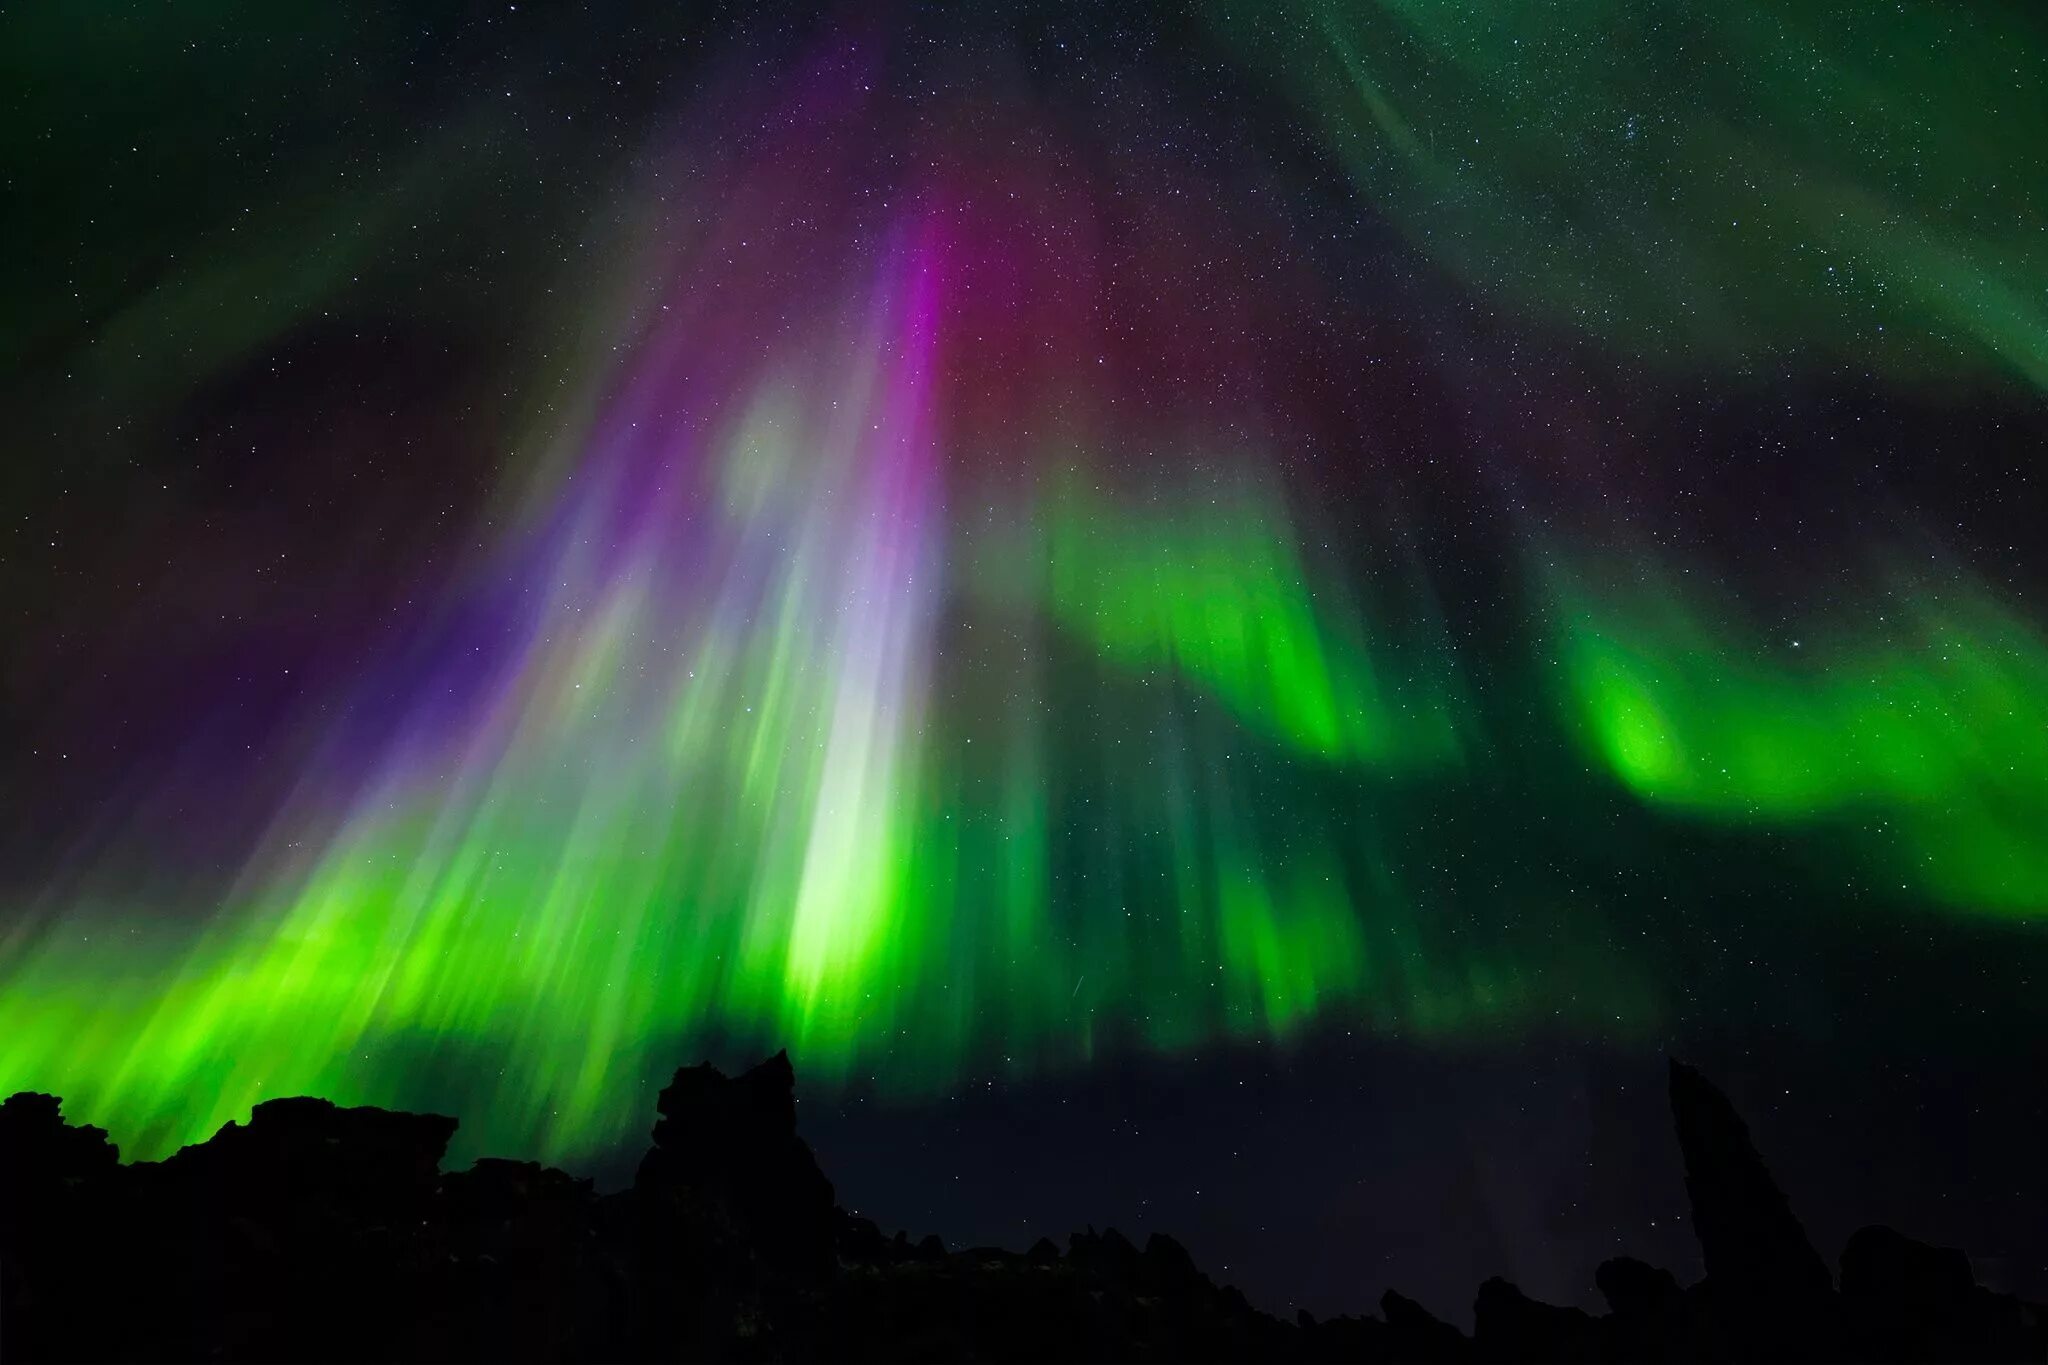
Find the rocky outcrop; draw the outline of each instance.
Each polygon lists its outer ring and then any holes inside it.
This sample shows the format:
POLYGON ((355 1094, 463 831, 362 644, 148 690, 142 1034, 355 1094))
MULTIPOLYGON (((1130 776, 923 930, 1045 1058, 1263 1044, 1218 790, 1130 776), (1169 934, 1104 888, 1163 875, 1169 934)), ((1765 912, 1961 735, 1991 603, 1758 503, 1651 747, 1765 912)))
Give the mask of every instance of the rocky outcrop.
POLYGON ((1630 1257, 1617 1257, 1602 1263, 1596 1271, 1596 1285, 1611 1310, 1601 1325, 1607 1355, 1609 1359, 1650 1361, 1705 1359, 1709 1354, 1692 1306, 1671 1272, 1630 1257))
POLYGON ((118 1151, 103 1128, 67 1125, 62 1116, 60 1099, 48 1094, 25 1092, 13 1095, 0 1104, 0 1150, 7 1158, 0 1170, 0 1210, 20 1215, 23 1201, 38 1201, 89 1181, 110 1176, 118 1165, 118 1151))
POLYGON ((806 1293, 823 1283, 836 1264, 834 1191, 796 1129, 793 1068, 784 1052, 733 1079, 708 1065, 683 1068, 657 1098, 658 1121, 631 1191, 630 1341, 638 1348, 670 1351, 688 1358, 719 1358, 741 1347, 774 1358, 794 1348, 807 1312, 806 1293))
POLYGON ((1596 1275, 1606 1315, 1537 1302, 1501 1278, 1479 1287, 1471 1337, 1392 1290, 1376 1314, 1280 1322, 1206 1276, 1179 1242, 1155 1233, 1141 1248, 1115 1229, 1087 1230, 1019 1252, 910 1238, 833 1207, 833 1189, 797 1132, 792 1068, 782 1054, 735 1078, 707 1066, 684 1068, 660 1094, 652 1145, 631 1188, 612 1195, 538 1163, 487 1159, 454 1174, 438 1170, 456 1120, 290 1098, 259 1105, 250 1118, 163 1162, 123 1166, 101 1130, 67 1125, 53 1096, 18 1094, 0 1109, 0 1351, 11 1360, 850 1360, 1436 1362, 1803 1360, 2048 1360, 2048 1320, 2041 1307, 1977 1286, 1966 1256, 1872 1226, 1850 1238, 1836 1286, 1725 1096, 1688 1067, 1671 1067, 1671 1108, 1708 1275, 1694 1287, 1630 1257, 1606 1261, 1596 1275))
POLYGON ((1473 1340, 1479 1360, 1509 1362, 1597 1359, 1601 1337, 1593 1318, 1580 1309, 1556 1306, 1533 1300, 1512 1284, 1497 1277, 1482 1283, 1475 1302, 1473 1340))
POLYGON ((1865 1358, 1883 1357, 1903 1361, 2039 1359, 2041 1352, 2041 1308, 1977 1285, 1968 1257, 1961 1250, 1931 1246, 1882 1226, 1870 1226, 1853 1233, 1842 1253, 1840 1290, 1845 1321, 1852 1330, 1855 1353, 1865 1358))
POLYGON ((1390 1288, 1381 1295, 1381 1312, 1387 1327, 1383 1360, 1463 1361, 1471 1358, 1470 1342, 1455 1328, 1437 1318, 1415 1301, 1390 1288))
POLYGON ((761 1275, 818 1277, 832 1265, 835 1191, 795 1128, 794 1071, 784 1051, 731 1080, 709 1065, 681 1069, 658 1098, 653 1144, 640 1166, 633 1189, 658 1236, 708 1230, 720 1255, 739 1255, 758 1262, 761 1275))

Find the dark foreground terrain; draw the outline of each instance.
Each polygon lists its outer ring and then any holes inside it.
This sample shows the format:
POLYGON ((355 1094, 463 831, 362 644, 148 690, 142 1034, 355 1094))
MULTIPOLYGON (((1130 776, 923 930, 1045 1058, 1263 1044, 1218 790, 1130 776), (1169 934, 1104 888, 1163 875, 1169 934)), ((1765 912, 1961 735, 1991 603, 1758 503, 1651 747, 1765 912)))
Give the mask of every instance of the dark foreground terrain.
POLYGON ((1498 1278, 1479 1286, 1471 1337, 1389 1291, 1375 1316, 1281 1322, 1202 1274, 1178 1242, 1155 1235, 1140 1249, 1115 1231, 1075 1233, 1064 1250, 1044 1239, 1025 1252, 914 1242, 845 1213, 796 1128, 791 1065, 782 1054, 733 1079, 705 1065, 677 1072, 632 1188, 600 1197, 588 1182, 532 1163, 487 1159, 455 1174, 438 1169, 457 1120, 283 1098, 163 1162, 123 1166, 103 1130, 65 1125, 56 1097, 18 1093, 0 1112, 0 1360, 1269 1360, 1273 1361, 2048 1360, 2048 1309, 1976 1286, 1966 1255, 1871 1226, 1849 1239, 1836 1274, 1812 1247, 1725 1095, 1687 1066, 1672 1064, 1669 1093, 1706 1279, 1682 1288, 1669 1272, 1623 1257, 1598 1268, 1606 1315, 1538 1303, 1498 1278))

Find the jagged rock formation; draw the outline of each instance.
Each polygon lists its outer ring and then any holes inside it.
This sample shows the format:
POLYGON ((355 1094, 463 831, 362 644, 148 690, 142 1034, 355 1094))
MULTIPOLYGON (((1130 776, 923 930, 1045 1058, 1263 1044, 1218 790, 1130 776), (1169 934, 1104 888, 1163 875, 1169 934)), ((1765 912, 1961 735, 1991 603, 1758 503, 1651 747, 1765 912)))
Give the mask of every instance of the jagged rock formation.
POLYGON ((631 1189, 601 1197, 588 1182, 533 1163, 487 1159, 460 1173, 438 1171, 456 1120, 296 1099, 273 1101, 167 1161, 122 1167, 103 1130, 65 1125, 55 1097, 22 1093, 0 1105, 0 1359, 13 1360, 1259 1360, 1313 1362, 1707 1361, 1756 1359, 2041 1361, 2048 1358, 2048 1312, 1976 1285, 1966 1256, 1872 1226, 1849 1239, 1838 1289, 1724 1095, 1689 1068, 1673 1063, 1670 1100, 1708 1276, 1688 1290, 1666 1272, 1626 1257, 1607 1261, 1596 1274, 1607 1315, 1539 1303, 1500 1278, 1480 1286, 1470 1338, 1391 1290, 1376 1315, 1281 1323, 1203 1274, 1179 1242, 1154 1234, 1141 1250, 1116 1230, 1075 1232, 1064 1251, 1045 1238, 1024 1252, 979 1247, 955 1252, 846 1214, 796 1128, 791 1065, 782 1054, 734 1079, 705 1066, 682 1069, 660 1097, 653 1141, 631 1189))
POLYGON ((1594 1319, 1581 1309, 1550 1305, 1529 1298, 1518 1287, 1496 1276, 1480 1285, 1474 1308, 1474 1346, 1480 1359, 1503 1361, 1593 1360, 1600 1357, 1601 1337, 1594 1319))
POLYGON ((2025 1354, 2040 1359, 2043 1308, 1977 1286, 1967 1257, 1961 1250, 1929 1246, 1884 1227, 1873 1225, 1852 1235, 1842 1254, 1841 1298, 1844 1321, 1852 1327, 1855 1352, 1862 1357, 1912 1361, 2012 1359, 2025 1354))

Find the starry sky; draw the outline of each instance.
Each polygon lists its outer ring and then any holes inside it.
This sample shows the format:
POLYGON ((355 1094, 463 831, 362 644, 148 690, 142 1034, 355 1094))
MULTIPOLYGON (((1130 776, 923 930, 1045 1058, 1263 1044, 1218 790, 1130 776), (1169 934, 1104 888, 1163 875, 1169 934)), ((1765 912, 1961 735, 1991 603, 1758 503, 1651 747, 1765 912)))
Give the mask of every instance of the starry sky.
POLYGON ((157 1156, 283 1093, 460 1113, 459 1148, 625 1174, 673 1067, 792 1050, 810 1133, 845 1201, 888 1225, 1019 1246, 1090 1223, 1172 1232, 1266 1307, 1363 1310, 1391 1283, 1456 1319, 1486 1274, 1583 1302, 1596 1261, 1623 1250, 1693 1267, 1658 1081, 1673 1051, 1731 1087, 1824 1249, 1868 1220, 1971 1248, 1988 1282, 2048 1295, 2048 1176, 2038 1162, 2048 946, 2048 497, 2048 21, 2026 6, 1266 0, 1258 4, 871 4, 93 3, 0 12, 0 621, 0 1089, 49 1088, 137 1156, 157 1156))

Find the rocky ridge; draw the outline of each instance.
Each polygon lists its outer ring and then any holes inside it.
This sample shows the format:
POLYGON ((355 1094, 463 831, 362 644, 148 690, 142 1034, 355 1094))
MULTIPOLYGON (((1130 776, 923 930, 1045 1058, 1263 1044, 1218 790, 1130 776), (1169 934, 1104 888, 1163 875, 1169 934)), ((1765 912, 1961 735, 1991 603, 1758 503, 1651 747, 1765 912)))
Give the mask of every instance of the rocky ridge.
POLYGON ((1018 1251, 912 1239, 846 1213, 797 1129, 791 1063, 781 1054, 734 1078, 705 1065, 681 1069, 660 1096, 652 1143, 630 1188, 613 1193, 538 1163, 487 1158, 458 1173, 439 1169, 456 1119, 281 1098, 163 1162, 122 1165, 102 1129, 65 1124, 56 1097, 23 1092, 0 1104, 0 1352, 7 1360, 1201 1360, 1323 1362, 1870 1360, 2048 1361, 2048 1309, 1976 1285, 1967 1256, 1876 1226, 1853 1235, 1834 1274, 1814 1249, 1726 1096, 1688 1066, 1670 1065, 1670 1102, 1706 1275, 1697 1285, 1625 1256, 1599 1266, 1605 1315, 1535 1301, 1501 1278, 1479 1286, 1471 1336, 1390 1291, 1376 1314, 1283 1322, 1208 1278, 1173 1238, 1154 1234, 1141 1248, 1112 1228, 1018 1251))

